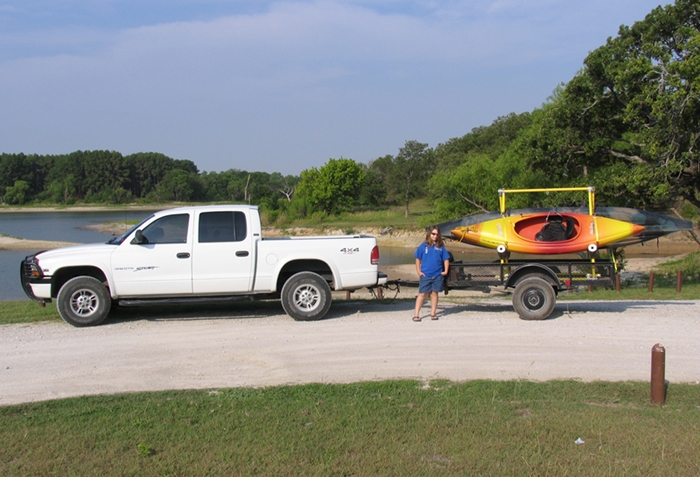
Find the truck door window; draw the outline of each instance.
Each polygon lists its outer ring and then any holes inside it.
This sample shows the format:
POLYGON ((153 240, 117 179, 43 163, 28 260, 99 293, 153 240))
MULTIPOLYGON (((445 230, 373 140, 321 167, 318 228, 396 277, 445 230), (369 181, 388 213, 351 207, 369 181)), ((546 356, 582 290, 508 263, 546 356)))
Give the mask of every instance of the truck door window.
POLYGON ((143 230, 143 235, 148 239, 148 243, 154 244, 165 243, 186 243, 187 239, 187 232, 189 221, 189 214, 179 214, 177 215, 167 216, 156 220, 143 230))
POLYGON ((247 226, 246 217, 243 212, 209 212, 200 214, 199 219, 199 224, 198 239, 200 243, 231 242, 239 242, 245 240, 247 233, 247 226))

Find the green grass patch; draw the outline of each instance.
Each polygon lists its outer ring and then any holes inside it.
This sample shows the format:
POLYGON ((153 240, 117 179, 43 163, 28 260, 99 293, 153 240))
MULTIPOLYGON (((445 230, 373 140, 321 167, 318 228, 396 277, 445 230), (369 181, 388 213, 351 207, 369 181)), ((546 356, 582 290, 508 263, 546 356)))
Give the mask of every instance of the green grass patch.
POLYGON ((632 285, 623 286, 619 292, 613 289, 599 288, 594 288, 590 293, 587 289, 583 288, 574 293, 560 292, 556 299, 560 300, 573 299, 599 300, 603 301, 630 300, 696 300, 700 299, 700 283, 685 283, 682 285, 681 292, 676 292, 675 275, 673 281, 667 283, 659 282, 658 276, 655 280, 655 285, 652 292, 648 292, 648 282, 640 281, 632 285))
POLYGON ((404 475, 569 475, 590 476, 613 475, 697 475, 700 471, 697 450, 700 446, 700 410, 698 406, 698 385, 671 385, 666 406, 650 405, 649 383, 584 383, 566 380, 541 383, 513 381, 430 382, 393 381, 339 385, 316 384, 260 389, 243 388, 202 391, 178 391, 78 398, 13 406, 0 407, 0 473, 5 476, 44 475, 404 475))
POLYGON ((684 276, 696 278, 700 276, 700 252, 695 252, 688 254, 678 260, 673 260, 659 264, 654 270, 655 273, 664 274, 672 274, 675 276, 676 272, 680 270, 684 276))
POLYGON ((26 300, 22 301, 0 301, 0 325, 6 324, 23 323, 28 323, 42 321, 62 321, 58 314, 54 303, 47 304, 46 307, 41 307, 36 302, 26 300))
MULTIPOLYGON (((223 319, 246 318, 253 316, 262 316, 272 313, 284 313, 279 300, 260 300, 252 301, 245 300, 222 304, 186 304, 150 306, 124 307, 112 305, 107 321, 123 321, 185 319, 223 319)), ((30 323, 40 321, 62 321, 56 309, 55 301, 48 304, 43 308, 33 301, 27 300, 23 301, 6 301, 0 302, 0 324, 30 323)))

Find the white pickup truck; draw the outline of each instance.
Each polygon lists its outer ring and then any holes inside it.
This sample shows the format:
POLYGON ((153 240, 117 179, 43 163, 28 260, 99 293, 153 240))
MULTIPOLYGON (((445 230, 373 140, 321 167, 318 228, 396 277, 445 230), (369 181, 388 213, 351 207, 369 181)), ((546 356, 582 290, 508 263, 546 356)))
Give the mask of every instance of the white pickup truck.
POLYGON ((75 326, 97 325, 106 318, 113 302, 126 306, 164 303, 221 302, 249 297, 279 297, 286 313, 296 320, 317 320, 326 315, 331 303, 331 290, 353 290, 385 284, 387 276, 378 271, 379 251, 375 238, 368 236, 283 237, 263 239, 260 217, 257 206, 224 205, 175 208, 155 213, 125 233, 102 244, 82 245, 51 250, 27 256, 21 265, 21 280, 24 291, 32 300, 43 303, 56 299, 58 312, 65 321, 75 326))

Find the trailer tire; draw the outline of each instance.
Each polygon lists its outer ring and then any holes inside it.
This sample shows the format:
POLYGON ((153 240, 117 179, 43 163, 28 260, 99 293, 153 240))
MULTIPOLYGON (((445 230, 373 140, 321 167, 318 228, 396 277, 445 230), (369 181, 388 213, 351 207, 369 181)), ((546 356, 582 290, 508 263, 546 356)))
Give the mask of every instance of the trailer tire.
POLYGON ((554 289, 550 283, 542 277, 536 276, 532 276, 524 279, 517 283, 513 296, 513 307, 522 320, 543 320, 547 318, 553 310, 556 303, 556 295, 554 289))
POLYGON ((287 280, 284 285, 281 292, 281 301, 283 308, 287 314, 297 321, 314 321, 323 318, 329 310, 331 303, 331 290, 329 285, 324 278, 317 274, 312 272, 298 272, 287 280))
POLYGON ((77 327, 93 326, 102 322, 108 316, 111 306, 111 297, 107 288, 98 280, 89 276, 78 276, 66 282, 59 291, 57 298, 57 309, 61 317, 68 323, 77 327))

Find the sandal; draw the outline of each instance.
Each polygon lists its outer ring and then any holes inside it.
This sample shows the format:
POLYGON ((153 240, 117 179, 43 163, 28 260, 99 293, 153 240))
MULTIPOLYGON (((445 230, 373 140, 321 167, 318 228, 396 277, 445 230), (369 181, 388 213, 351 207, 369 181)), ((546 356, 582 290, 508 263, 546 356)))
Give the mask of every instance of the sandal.
POLYGON ((436 315, 431 315, 431 320, 438 320, 438 316, 436 315))
POLYGON ((416 322, 420 322, 421 320, 420 316, 414 316, 412 319, 412 321, 416 322))

